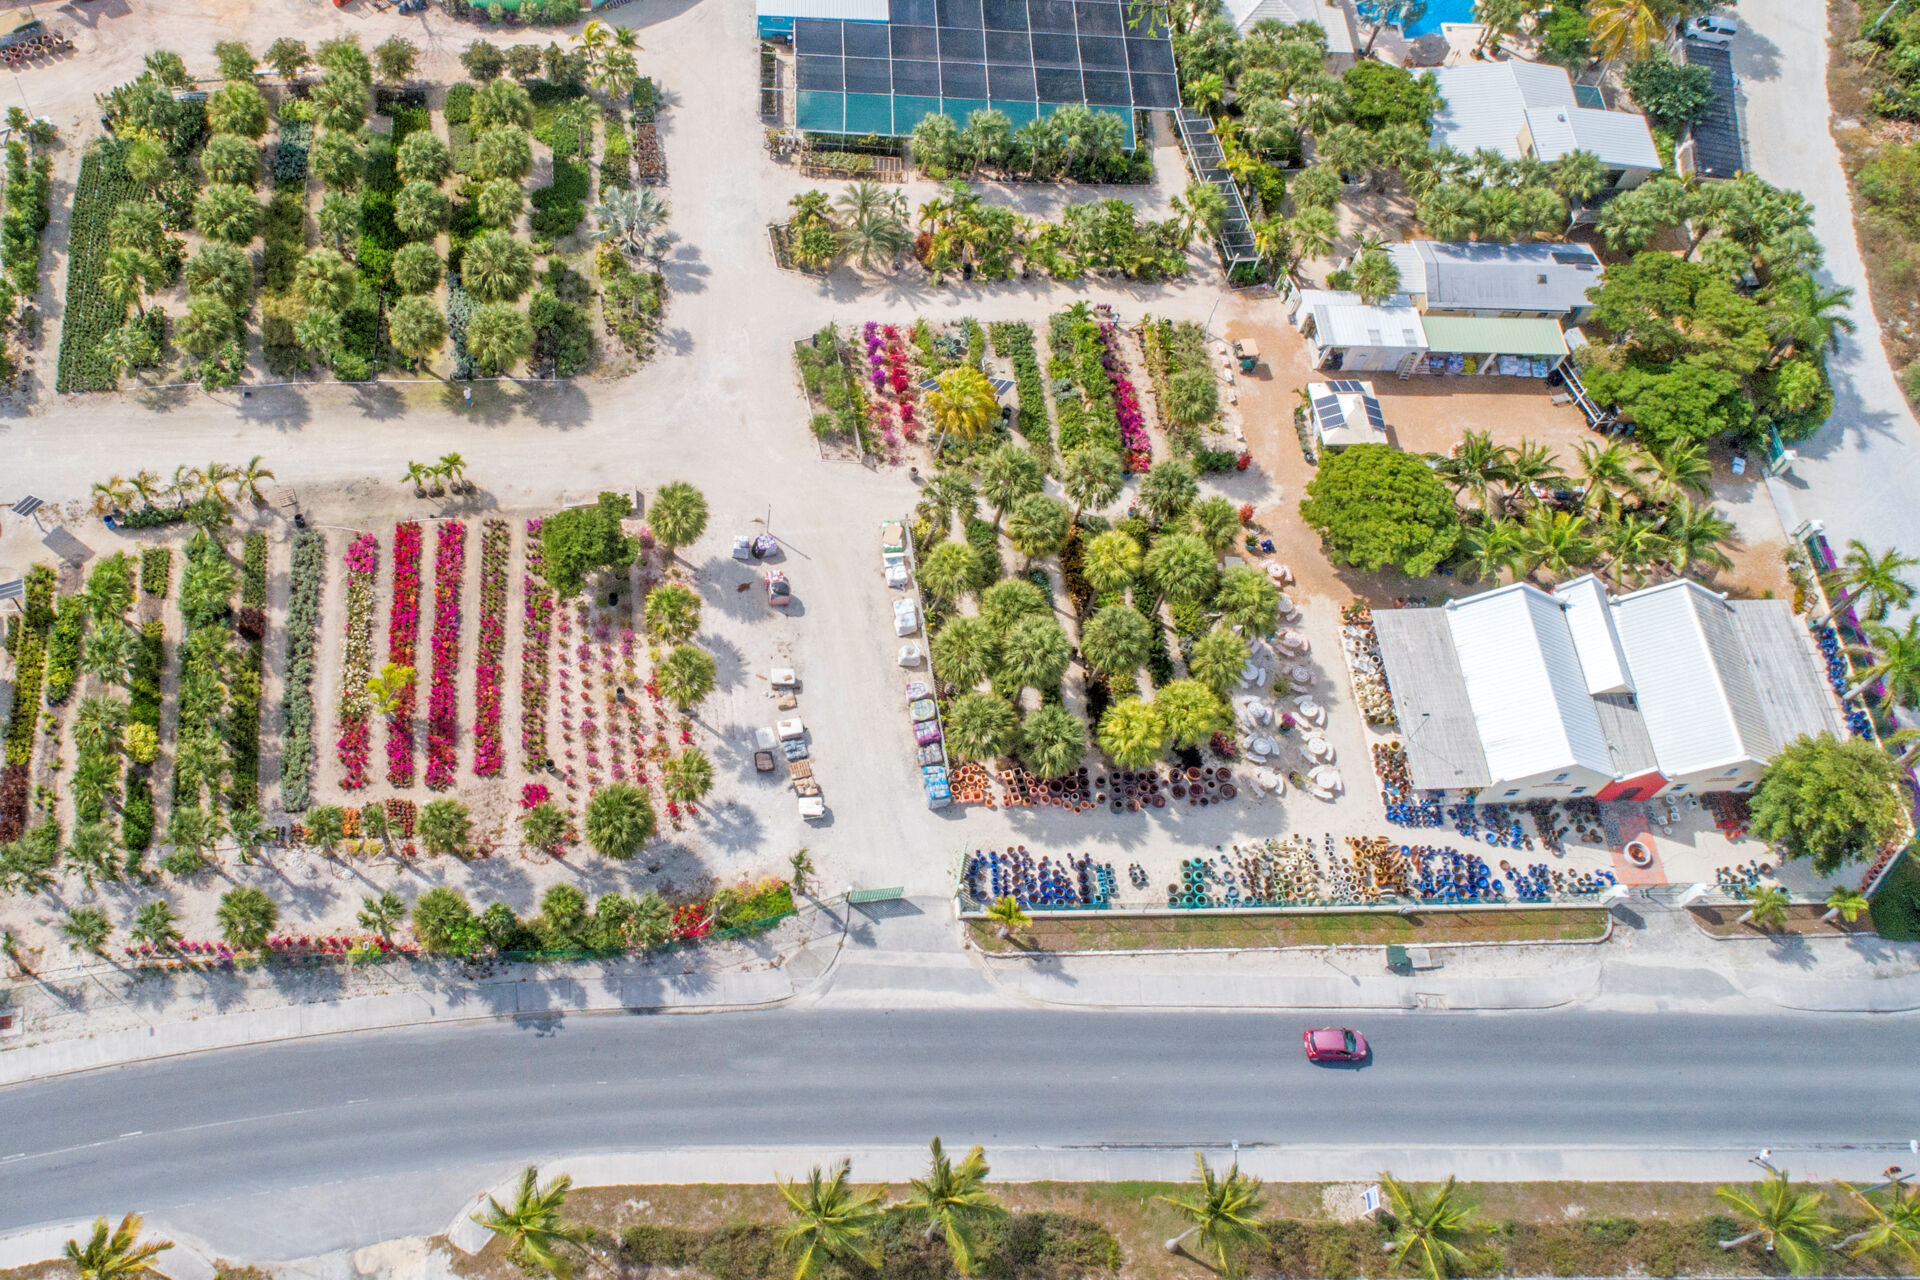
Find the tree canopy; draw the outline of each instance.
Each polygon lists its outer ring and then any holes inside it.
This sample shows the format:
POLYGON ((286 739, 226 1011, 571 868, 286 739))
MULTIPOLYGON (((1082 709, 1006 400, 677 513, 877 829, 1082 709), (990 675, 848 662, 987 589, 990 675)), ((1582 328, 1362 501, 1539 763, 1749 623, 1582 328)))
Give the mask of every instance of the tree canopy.
POLYGON ((542 575, 562 598, 576 595, 583 589, 587 576, 598 570, 631 563, 639 553, 638 539, 624 534, 621 523, 631 510, 631 500, 623 494, 602 492, 594 506, 572 508, 548 518, 542 525, 542 575))
POLYGON ((1788 857, 1808 859, 1816 873, 1829 876, 1850 863, 1872 860, 1882 846, 1901 833, 1904 802, 1898 786, 1899 769, 1895 760, 1875 744, 1859 739, 1802 736, 1768 764, 1751 798, 1752 832, 1757 838, 1779 845, 1788 857))
POLYGON ((1413 577, 1429 574, 1451 554, 1460 536, 1460 518, 1452 494, 1421 457, 1381 444, 1360 444, 1328 457, 1307 487, 1307 498, 1301 502, 1301 517, 1321 533, 1332 560, 1371 572, 1393 565, 1413 577))

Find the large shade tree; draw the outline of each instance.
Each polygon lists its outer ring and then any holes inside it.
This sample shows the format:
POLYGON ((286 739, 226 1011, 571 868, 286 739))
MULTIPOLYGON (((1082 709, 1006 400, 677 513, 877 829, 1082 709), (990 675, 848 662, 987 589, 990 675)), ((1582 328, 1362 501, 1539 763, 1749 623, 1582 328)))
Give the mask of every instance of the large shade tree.
POLYGON ((1893 758, 1873 743, 1862 740, 1802 736, 1767 764, 1750 802, 1753 836, 1779 846, 1789 858, 1806 858, 1817 873, 1828 877, 1851 863, 1867 861, 1904 829, 1904 805, 1898 786, 1899 769, 1893 758))

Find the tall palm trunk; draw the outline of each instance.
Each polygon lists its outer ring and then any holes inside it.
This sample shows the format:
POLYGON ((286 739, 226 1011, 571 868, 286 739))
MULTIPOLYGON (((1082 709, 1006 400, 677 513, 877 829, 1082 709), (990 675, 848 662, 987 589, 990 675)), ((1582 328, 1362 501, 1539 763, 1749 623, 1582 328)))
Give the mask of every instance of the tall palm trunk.
POLYGON ((1185 1239, 1196 1231, 1200 1230, 1200 1224, 1196 1223, 1175 1237, 1163 1241, 1163 1247, 1168 1254, 1180 1254, 1185 1239))

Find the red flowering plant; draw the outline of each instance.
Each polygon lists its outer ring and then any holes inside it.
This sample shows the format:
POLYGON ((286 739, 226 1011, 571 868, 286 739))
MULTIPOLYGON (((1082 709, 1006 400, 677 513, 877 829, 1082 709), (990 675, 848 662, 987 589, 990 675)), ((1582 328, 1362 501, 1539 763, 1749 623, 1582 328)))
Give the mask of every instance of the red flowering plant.
POLYGON ((379 559, 378 537, 367 532, 354 539, 345 553, 347 614, 336 749, 343 768, 342 789, 353 790, 365 787, 369 780, 371 698, 366 688, 371 676, 376 593, 373 585, 379 559))
POLYGON ((504 767, 501 721, 503 701, 507 577, 511 535, 506 521, 491 519, 484 524, 481 548, 480 608, 475 699, 476 704, 474 773, 481 777, 497 777, 504 767))
MULTIPOLYGON (((388 638, 389 661, 399 667, 415 667, 420 611, 422 533, 420 524, 409 521, 397 526, 394 532, 393 557, 393 598, 390 610, 388 638)), ((410 681, 391 696, 386 714, 387 782, 399 788, 414 784, 413 719, 416 698, 415 683, 410 681)))
POLYGON ((435 613, 430 640, 432 679, 428 702, 427 785, 434 790, 446 790, 454 781, 458 719, 457 681, 461 622, 460 599, 464 562, 465 524, 451 520, 439 527, 436 544, 434 593, 435 613))

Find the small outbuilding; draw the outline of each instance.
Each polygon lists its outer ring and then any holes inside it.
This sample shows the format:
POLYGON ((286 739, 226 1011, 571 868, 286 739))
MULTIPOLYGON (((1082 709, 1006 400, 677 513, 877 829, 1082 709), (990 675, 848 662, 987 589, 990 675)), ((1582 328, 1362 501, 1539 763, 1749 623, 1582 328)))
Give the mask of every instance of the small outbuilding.
POLYGON ((1373 443, 1391 444, 1380 403, 1370 382, 1347 380, 1333 380, 1309 385, 1310 414, 1316 438, 1324 449, 1336 452, 1357 444, 1373 443))

